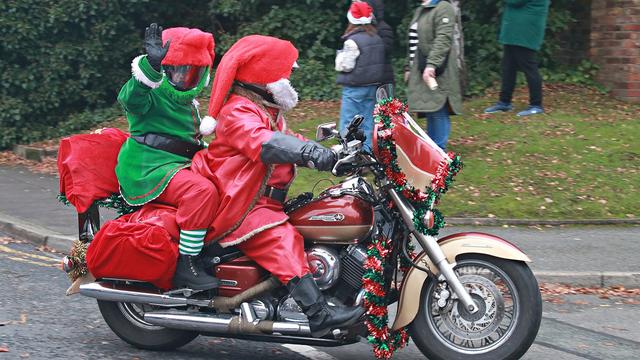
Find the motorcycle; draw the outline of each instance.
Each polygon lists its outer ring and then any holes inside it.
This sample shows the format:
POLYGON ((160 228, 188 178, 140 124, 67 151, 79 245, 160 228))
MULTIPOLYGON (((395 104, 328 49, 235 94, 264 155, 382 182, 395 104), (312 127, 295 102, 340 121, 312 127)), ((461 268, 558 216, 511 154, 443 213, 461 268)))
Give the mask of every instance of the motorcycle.
MULTIPOLYGON (((434 227, 437 216, 433 211, 416 212, 409 195, 395 184, 380 151, 364 152, 358 130, 359 120, 355 120, 344 132, 337 132, 335 124, 321 124, 317 130, 317 142, 337 138, 339 158, 332 174, 346 177, 340 183, 329 187, 316 196, 306 192, 284 204, 290 221, 304 237, 306 254, 316 282, 331 303, 368 307, 368 317, 352 328, 335 330, 323 338, 311 338, 307 318, 282 284, 234 247, 207 246, 201 255, 209 271, 220 280, 219 288, 206 291, 183 289, 163 291, 148 283, 127 279, 103 278, 80 286, 79 291, 82 295, 96 299, 103 318, 116 335, 133 346, 153 350, 169 350, 185 345, 200 335, 321 346, 338 346, 351 344, 368 335, 371 341, 378 344, 376 356, 388 357, 393 353, 380 350, 381 337, 384 332, 399 340, 395 345, 403 346, 408 333, 423 354, 430 359, 511 359, 522 357, 534 341, 541 321, 541 297, 536 279, 528 266, 529 257, 509 242, 493 235, 474 232, 453 234, 440 239, 423 231, 434 227), (392 325, 374 326, 373 316, 386 321, 386 308, 397 302, 397 313, 392 325), (410 249, 413 242, 423 250, 414 256, 410 249)), ((88 242, 99 226, 93 209, 79 221, 88 242)), ((406 170, 421 161, 399 147, 396 152, 400 162, 406 170)), ((374 132, 374 147, 386 136, 387 141, 401 141, 378 126, 374 132)), ((416 125, 407 113, 397 115, 397 121, 416 125)), ((414 169, 411 182, 421 183, 420 169, 414 169)), ((429 142, 427 135, 418 133, 417 138, 429 142)))

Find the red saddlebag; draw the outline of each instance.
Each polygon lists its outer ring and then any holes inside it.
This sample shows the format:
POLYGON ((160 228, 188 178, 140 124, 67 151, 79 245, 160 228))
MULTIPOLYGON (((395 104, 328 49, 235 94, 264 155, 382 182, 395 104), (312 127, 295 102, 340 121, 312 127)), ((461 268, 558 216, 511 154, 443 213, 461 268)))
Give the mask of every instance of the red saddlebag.
POLYGON ((57 160, 60 182, 60 192, 66 196, 67 200, 76 207, 78 213, 85 213, 95 200, 102 199, 119 192, 119 187, 115 172, 118 154, 123 143, 128 138, 127 134, 116 128, 104 129, 99 133, 76 135, 62 139, 60 143, 57 160))
POLYGON ((89 270, 97 278, 115 278, 136 280, 149 282, 162 289, 170 289, 172 285, 172 279, 175 271, 178 254, 178 245, 172 240, 168 231, 159 226, 138 222, 128 222, 130 214, 119 219, 107 222, 92 241, 87 251, 86 259, 89 270))

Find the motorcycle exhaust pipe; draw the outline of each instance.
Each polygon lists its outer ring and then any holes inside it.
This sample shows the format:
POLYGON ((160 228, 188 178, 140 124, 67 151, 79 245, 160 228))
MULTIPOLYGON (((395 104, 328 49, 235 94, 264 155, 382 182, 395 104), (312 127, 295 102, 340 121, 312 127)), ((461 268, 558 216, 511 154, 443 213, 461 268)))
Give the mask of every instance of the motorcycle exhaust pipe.
POLYGON ((97 299, 98 300, 120 302, 148 304, 162 306, 185 306, 190 305, 203 306, 207 306, 209 302, 201 300, 190 299, 157 293, 150 289, 128 285, 109 282, 94 282, 80 286, 80 293, 85 296, 97 299))
POLYGON ((287 335, 310 336, 310 327, 306 324, 283 322, 278 322, 263 320, 257 320, 251 306, 247 303, 243 303, 241 307, 241 316, 223 315, 209 315, 193 313, 176 313, 150 312, 144 314, 144 321, 154 325, 175 329, 222 334, 247 335, 251 334, 264 335, 272 335, 276 333, 287 335))

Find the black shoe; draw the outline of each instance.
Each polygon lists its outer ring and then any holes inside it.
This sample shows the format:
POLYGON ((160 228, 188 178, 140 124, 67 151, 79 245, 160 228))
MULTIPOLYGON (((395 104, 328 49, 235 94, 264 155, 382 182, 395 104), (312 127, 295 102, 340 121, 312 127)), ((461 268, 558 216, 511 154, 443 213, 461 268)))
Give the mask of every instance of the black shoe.
POLYGON ((322 337, 333 329, 349 327, 355 324, 364 313, 366 309, 359 307, 333 306, 329 305, 317 286, 311 274, 307 274, 300 278, 297 277, 290 280, 287 286, 291 295, 307 316, 312 336, 315 337, 322 337))
POLYGON ((203 266, 198 256, 195 256, 180 254, 178 260, 173 280, 173 284, 175 288, 187 288, 195 290, 206 290, 216 288, 219 286, 219 280, 216 278, 207 274, 204 270, 203 266))

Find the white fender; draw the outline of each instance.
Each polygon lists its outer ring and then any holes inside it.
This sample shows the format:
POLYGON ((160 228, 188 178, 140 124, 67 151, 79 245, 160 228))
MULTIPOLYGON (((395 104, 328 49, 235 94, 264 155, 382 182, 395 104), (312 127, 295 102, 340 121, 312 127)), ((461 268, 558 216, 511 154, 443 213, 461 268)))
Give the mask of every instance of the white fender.
MULTIPOLYGON (((484 233, 470 232, 453 234, 439 240, 439 244, 449 262, 454 264, 459 255, 472 253, 493 256, 499 258, 527 262, 532 262, 528 256, 513 244, 499 237, 484 233)), ((424 271, 411 267, 404 279, 398 304, 398 311, 392 329, 397 330, 409 324, 414 320, 419 308, 422 288, 428 276, 424 271)), ((414 261, 419 265, 429 269, 436 275, 440 272, 423 251, 414 261)))

